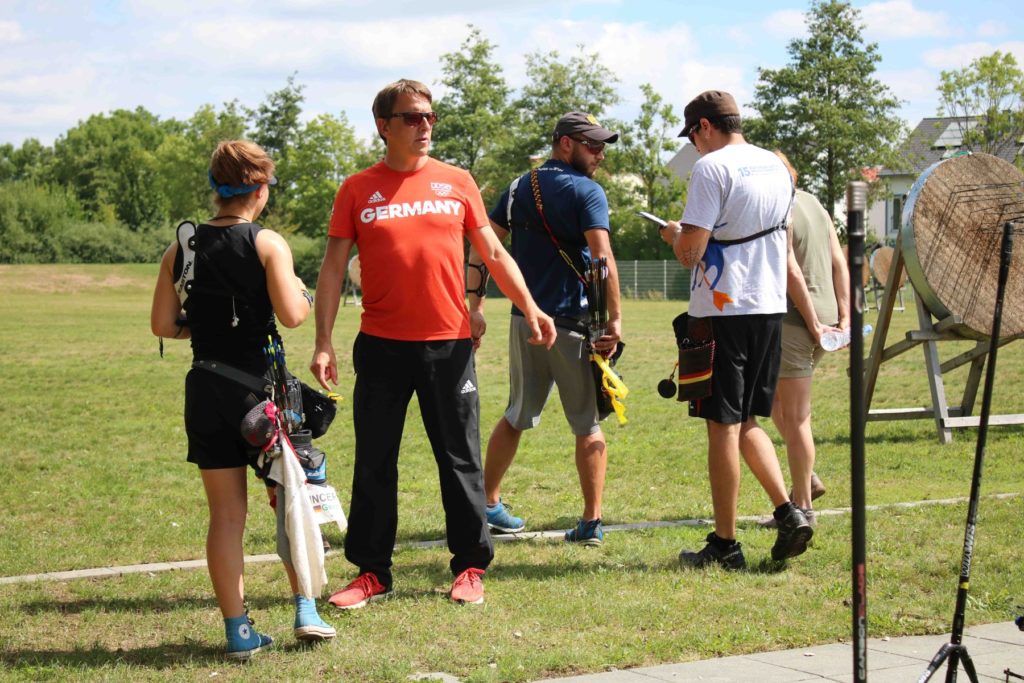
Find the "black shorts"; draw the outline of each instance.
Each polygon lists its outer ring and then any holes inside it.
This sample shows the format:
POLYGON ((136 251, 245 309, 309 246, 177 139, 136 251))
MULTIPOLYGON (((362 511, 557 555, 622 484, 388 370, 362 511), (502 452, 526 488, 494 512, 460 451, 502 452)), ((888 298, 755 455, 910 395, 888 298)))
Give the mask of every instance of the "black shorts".
POLYGON ((258 454, 258 450, 249 445, 241 436, 240 427, 242 418, 258 401, 248 389, 229 379, 199 368, 192 368, 185 377, 185 402, 184 415, 188 446, 187 460, 198 465, 200 469, 221 469, 247 466, 258 454))
POLYGON ((780 367, 782 314, 748 315, 712 317, 713 335, 715 342, 712 382, 712 395, 708 398, 690 402, 689 415, 725 424, 736 424, 744 422, 752 416, 770 417, 780 367))

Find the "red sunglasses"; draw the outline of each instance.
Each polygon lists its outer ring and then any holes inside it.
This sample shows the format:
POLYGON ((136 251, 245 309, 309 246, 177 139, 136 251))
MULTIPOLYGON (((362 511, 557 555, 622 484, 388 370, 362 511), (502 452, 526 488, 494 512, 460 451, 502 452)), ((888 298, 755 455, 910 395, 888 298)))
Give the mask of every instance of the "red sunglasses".
POLYGON ((401 117, 405 125, 413 127, 418 126, 425 120, 432 126, 436 123, 438 116, 436 112, 413 112, 400 112, 391 114, 389 118, 396 118, 401 117))

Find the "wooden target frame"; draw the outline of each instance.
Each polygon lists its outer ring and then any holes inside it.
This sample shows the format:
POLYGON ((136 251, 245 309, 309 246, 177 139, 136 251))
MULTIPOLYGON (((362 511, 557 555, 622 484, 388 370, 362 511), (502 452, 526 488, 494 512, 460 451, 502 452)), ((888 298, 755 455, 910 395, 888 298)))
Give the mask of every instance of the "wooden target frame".
POLYGON ((352 304, 356 306, 361 306, 361 267, 359 255, 357 254, 350 258, 346 271, 345 279, 343 283, 342 292, 342 306, 348 305, 348 300, 350 296, 353 298, 352 304))
MULTIPOLYGON (((868 421, 934 419, 940 443, 951 443, 953 429, 980 426, 980 417, 973 414, 988 350, 994 300, 985 301, 986 294, 994 291, 1002 223, 1024 216, 1024 174, 1008 163, 984 153, 942 160, 925 171, 914 184, 904 209, 903 222, 885 285, 869 357, 865 365, 864 393, 868 421), (882 364, 918 346, 922 347, 932 407, 870 409, 882 364), (918 329, 908 331, 904 339, 885 346, 900 280, 906 274, 910 278, 918 320, 918 329), (943 375, 970 363, 966 384, 959 405, 949 405, 943 375), (975 341, 974 348, 943 361, 939 357, 939 341, 975 341), (978 260, 967 275, 962 274, 970 258, 978 260)), ((1024 258, 1015 253, 1007 302, 1014 302, 1004 309, 1004 325, 999 347, 1024 337, 1024 258), (1005 312, 1014 309, 1007 326, 1005 312)), ((1024 414, 989 415, 989 425, 1024 424, 1024 414)))

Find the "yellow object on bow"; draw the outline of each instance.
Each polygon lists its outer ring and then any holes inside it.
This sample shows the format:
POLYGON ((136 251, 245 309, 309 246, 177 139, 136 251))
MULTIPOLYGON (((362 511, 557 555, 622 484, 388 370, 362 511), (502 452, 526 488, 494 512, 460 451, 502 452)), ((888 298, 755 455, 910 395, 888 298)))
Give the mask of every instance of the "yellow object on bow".
POLYGON ((602 371, 602 386, 610 397, 612 406, 620 425, 625 425, 628 421, 625 415, 625 407, 622 401, 628 396, 629 390, 605 358, 599 354, 592 354, 591 358, 602 371))

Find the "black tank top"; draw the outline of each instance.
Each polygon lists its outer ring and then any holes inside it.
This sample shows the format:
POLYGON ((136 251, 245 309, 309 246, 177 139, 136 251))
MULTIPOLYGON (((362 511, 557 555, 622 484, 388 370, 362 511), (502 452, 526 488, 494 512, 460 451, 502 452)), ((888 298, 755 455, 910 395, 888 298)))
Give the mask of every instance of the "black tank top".
MULTIPOLYGON (((252 223, 242 223, 226 227, 220 227, 203 224, 197 225, 195 246, 196 258, 194 278, 190 295, 185 305, 190 327, 194 360, 218 360, 256 375, 263 375, 268 365, 263 351, 269 337, 280 342, 272 306, 267 289, 266 273, 256 250, 255 239, 262 226, 252 223)), ((181 254, 179 249, 175 270, 180 273, 181 254)))

